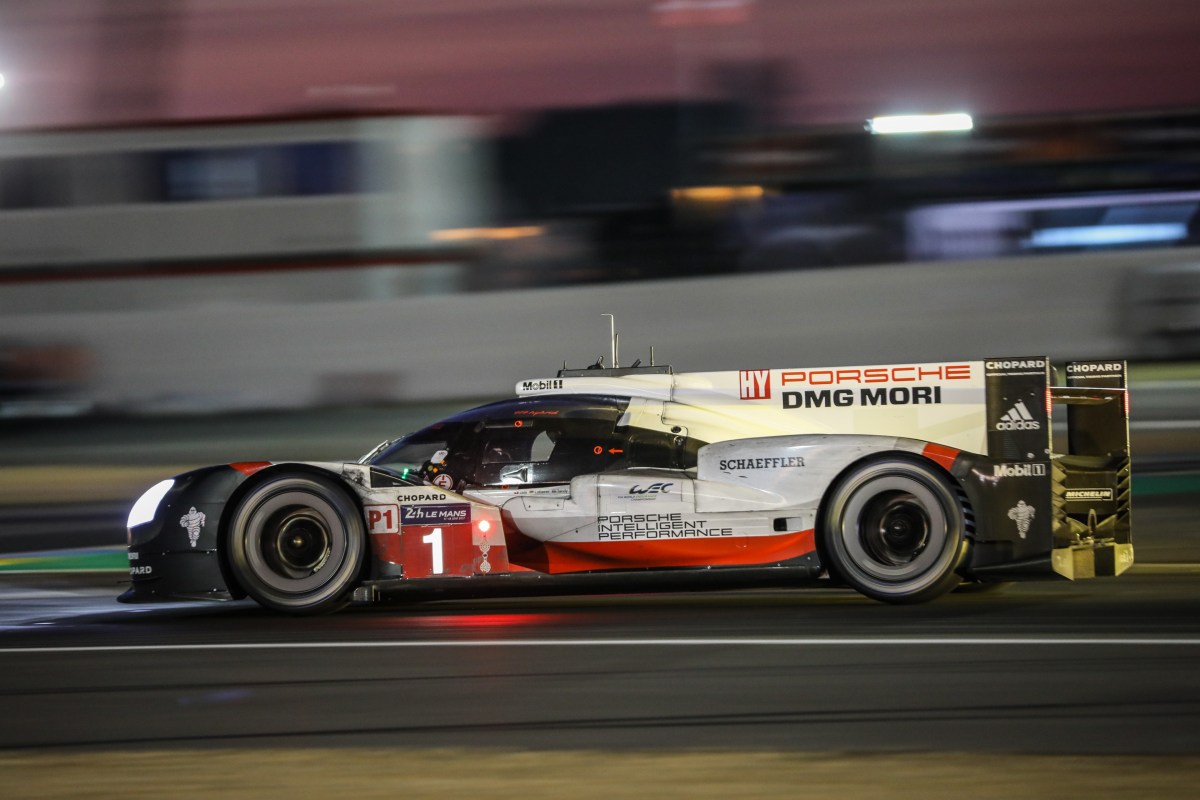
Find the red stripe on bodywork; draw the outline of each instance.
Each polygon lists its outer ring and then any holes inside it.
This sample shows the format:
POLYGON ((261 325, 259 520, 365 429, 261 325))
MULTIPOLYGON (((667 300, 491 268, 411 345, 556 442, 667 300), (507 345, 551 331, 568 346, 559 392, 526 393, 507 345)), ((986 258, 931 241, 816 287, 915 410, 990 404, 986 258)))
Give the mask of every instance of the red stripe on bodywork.
POLYGON ((506 529, 509 562, 515 568, 519 566, 540 572, 552 574, 598 570, 714 566, 762 565, 778 563, 812 553, 815 549, 814 531, 808 530, 770 536, 734 537, 715 539, 661 539, 645 541, 596 542, 544 542, 532 539, 510 529, 506 529))
POLYGON ((934 461, 943 467, 949 472, 952 468, 954 463, 961 450, 931 443, 926 445, 921 454, 934 461))
POLYGON ((249 476, 269 466, 274 462, 267 462, 238 462, 229 464, 230 468, 249 476))

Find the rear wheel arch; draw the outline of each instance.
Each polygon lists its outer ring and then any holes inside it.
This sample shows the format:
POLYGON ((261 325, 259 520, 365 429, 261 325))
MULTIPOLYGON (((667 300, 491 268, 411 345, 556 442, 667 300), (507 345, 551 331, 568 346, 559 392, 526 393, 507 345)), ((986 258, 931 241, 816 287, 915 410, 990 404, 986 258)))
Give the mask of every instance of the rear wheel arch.
POLYGON ((960 572, 968 561, 974 534, 974 513, 963 487, 940 463, 908 451, 889 451, 872 454, 850 464, 831 481, 822 498, 815 525, 818 556, 829 573, 868 597, 890 603, 913 603, 931 600, 955 588, 961 581, 960 572), (876 530, 892 514, 899 518, 898 522, 938 526, 938 531, 930 531, 930 545, 917 545, 900 535, 896 549, 889 546, 887 536, 876 530), (848 512, 872 523, 872 533, 854 532, 845 517, 848 512), (936 554, 924 552, 930 546, 936 546, 936 554))

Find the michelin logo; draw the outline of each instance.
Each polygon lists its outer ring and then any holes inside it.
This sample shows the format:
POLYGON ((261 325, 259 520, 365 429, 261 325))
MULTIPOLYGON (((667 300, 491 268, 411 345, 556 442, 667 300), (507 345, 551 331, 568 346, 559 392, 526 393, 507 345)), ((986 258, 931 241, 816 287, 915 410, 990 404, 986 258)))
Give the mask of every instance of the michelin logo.
POLYGON ((1114 493, 1110 487, 1105 489, 1068 489, 1065 493, 1065 499, 1070 502, 1091 501, 1113 501, 1114 493))
POLYGON ((206 515, 199 511, 193 506, 189 510, 180 520, 180 526, 186 530, 190 546, 194 549, 197 545, 200 534, 206 523, 206 515))
POLYGON ((1009 411, 1004 414, 994 428, 998 431, 1031 430, 1041 430, 1041 424, 1034 418, 1023 401, 1017 401, 1009 411))
POLYGON ((1029 505, 1023 500, 1019 500, 1016 506, 1010 509, 1007 514, 1008 518, 1016 523, 1017 530, 1021 539, 1026 539, 1035 515, 1035 508, 1029 505))

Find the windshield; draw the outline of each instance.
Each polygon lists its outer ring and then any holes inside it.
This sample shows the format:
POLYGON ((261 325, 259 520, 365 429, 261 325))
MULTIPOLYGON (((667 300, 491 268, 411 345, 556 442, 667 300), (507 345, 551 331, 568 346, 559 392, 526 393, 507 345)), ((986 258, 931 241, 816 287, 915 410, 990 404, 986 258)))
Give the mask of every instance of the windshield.
POLYGON ((392 442, 379 452, 367 458, 364 463, 398 472, 403 477, 415 476, 427 463, 443 461, 451 446, 461 433, 465 423, 457 422, 441 422, 392 442))

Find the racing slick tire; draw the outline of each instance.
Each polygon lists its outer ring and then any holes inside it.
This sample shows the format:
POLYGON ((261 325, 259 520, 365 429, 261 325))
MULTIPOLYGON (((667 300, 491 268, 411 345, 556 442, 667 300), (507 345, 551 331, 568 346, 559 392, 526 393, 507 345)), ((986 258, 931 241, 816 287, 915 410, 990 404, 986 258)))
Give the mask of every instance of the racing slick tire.
POLYGON ((316 614, 335 610, 348 602, 362 572, 366 547, 366 536, 361 516, 353 500, 336 483, 316 475, 291 475, 275 476, 252 489, 239 503, 231 519, 228 540, 229 567, 248 595, 268 609, 295 614, 316 614))
POLYGON ((955 588, 963 579, 956 573, 967 551, 966 515, 955 486, 936 468, 903 457, 864 463, 845 475, 827 495, 820 540, 822 555, 830 572, 867 597, 890 603, 916 603, 931 600, 955 588))

